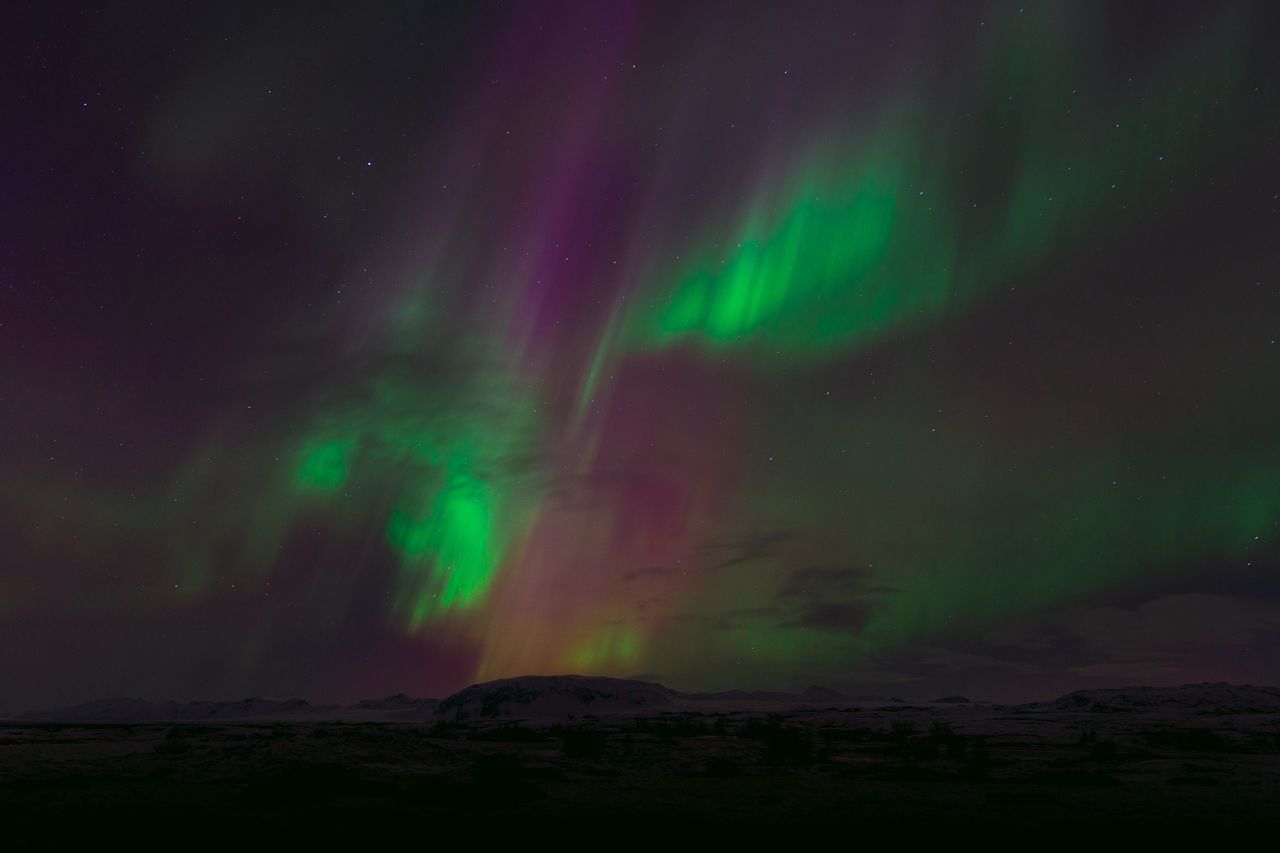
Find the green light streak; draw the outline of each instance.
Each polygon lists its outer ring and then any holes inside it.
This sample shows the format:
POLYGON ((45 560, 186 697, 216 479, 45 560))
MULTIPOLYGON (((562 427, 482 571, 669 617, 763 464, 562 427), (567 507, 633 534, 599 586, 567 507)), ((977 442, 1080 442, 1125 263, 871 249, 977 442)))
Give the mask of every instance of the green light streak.
POLYGON ((466 456, 460 454, 424 516, 402 507, 393 512, 387 526, 387 540, 401 553, 405 586, 412 594, 402 598, 399 606, 407 612, 410 627, 417 627, 441 610, 470 608, 481 602, 496 575, 502 554, 503 537, 499 527, 498 495, 488 483, 469 474, 466 456))
POLYGON ((897 121, 887 125, 853 154, 819 153, 806 162, 803 176, 781 195, 761 191, 725 254, 708 247, 692 251, 692 259, 668 274, 675 286, 652 314, 636 321, 630 337, 642 347, 662 347, 690 339, 712 349, 749 346, 795 355, 826 356, 946 304, 950 293, 953 240, 937 212, 943 200, 911 198, 918 157, 906 122, 897 121))
POLYGON ((633 626, 613 623, 602 626, 569 655, 568 664, 577 671, 584 672, 611 671, 612 667, 632 665, 638 661, 642 644, 639 630, 633 626))
POLYGON ((331 492, 336 490, 346 481, 351 462, 350 458, 353 444, 349 439, 320 442, 306 446, 302 452, 296 476, 296 482, 300 488, 331 492))
MULTIPOLYGON (((382 520, 385 541, 398 558, 400 569, 391 609, 409 630, 419 629, 449 611, 467 611, 483 603, 499 572, 510 543, 520 536, 533 507, 519 470, 512 468, 508 460, 524 451, 538 424, 526 394, 511 388, 501 373, 477 372, 475 387, 435 389, 420 387, 413 374, 387 369, 369 382, 359 405, 323 410, 315 418, 316 428, 299 440, 293 487, 302 496, 331 493, 341 487, 356 494, 369 487, 383 492, 390 506, 382 520)), ((368 502, 351 501, 329 505, 328 512, 366 517, 368 502)))

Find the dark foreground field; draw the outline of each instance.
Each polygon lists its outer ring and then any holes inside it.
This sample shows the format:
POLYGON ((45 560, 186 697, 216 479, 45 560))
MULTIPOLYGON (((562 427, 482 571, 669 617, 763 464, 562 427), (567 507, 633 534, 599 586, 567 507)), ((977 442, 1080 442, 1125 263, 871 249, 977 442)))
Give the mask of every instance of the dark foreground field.
POLYGON ((492 702, 423 711, 416 721, 380 719, 376 711, 346 714, 349 719, 216 720, 163 722, 0 722, 0 816, 6 827, 55 826, 67 816, 94 826, 151 824, 171 820, 212 827, 251 824, 321 828, 361 822, 480 821, 479 826, 602 826, 648 830, 697 824, 730 828, 835 824, 929 832, 975 827, 1102 827, 1116 824, 1161 831, 1280 824, 1280 714, 1263 702, 1097 701, 1086 696, 1021 706, 897 702, 682 701, 627 711, 524 717, 506 693, 492 702))

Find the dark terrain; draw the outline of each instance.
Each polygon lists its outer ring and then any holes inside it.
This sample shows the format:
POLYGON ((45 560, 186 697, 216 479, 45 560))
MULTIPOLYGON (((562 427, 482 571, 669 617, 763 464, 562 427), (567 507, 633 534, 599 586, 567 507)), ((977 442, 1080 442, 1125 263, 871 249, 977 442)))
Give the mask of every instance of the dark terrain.
POLYGON ((930 832, 969 827, 1099 827, 1118 824, 1157 831, 1280 824, 1280 689, 1219 685, 1079 692, 1051 702, 1012 706, 970 703, 958 696, 919 705, 880 697, 847 698, 823 689, 800 694, 681 694, 643 682, 567 678, 517 679, 473 687, 440 703, 397 696, 344 708, 268 702, 166 704, 102 702, 0 723, 0 817, 8 828, 47 826, 67 815, 102 826, 179 821, 217 825, 333 826, 361 821, 500 820, 503 825, 658 829, 697 824, 729 828, 834 824, 930 832), (137 720, 110 719, 127 711, 137 720))

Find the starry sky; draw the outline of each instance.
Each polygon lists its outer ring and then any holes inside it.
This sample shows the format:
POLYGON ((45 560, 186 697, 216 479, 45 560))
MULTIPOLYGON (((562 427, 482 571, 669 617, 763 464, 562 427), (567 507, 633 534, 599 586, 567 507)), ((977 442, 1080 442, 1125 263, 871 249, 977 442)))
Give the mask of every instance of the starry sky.
POLYGON ((1280 682, 1280 74, 1275 4, 1150 2, 615 2, 299 4, 19 3, 5 8, 0 270, 0 711, 120 695, 187 699, 299 695, 327 702, 390 694, 442 695, 476 681, 534 672, 641 676, 684 689, 800 689, 810 684, 923 698, 955 692, 1018 701, 1087 686, 1204 681, 1280 682))

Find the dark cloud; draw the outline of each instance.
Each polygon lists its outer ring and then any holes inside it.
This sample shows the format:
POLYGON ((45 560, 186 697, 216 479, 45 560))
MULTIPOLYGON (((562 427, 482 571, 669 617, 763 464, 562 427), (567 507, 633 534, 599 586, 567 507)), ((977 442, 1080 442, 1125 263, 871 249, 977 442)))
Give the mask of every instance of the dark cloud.
POLYGON ((1272 681, 1280 671, 1271 661, 1280 659, 1280 602, 1216 594, 1179 592, 1156 594, 1127 606, 1087 603, 1056 613, 1036 615, 971 636, 960 633, 948 637, 946 644, 911 644, 875 658, 879 673, 894 673, 908 680, 953 686, 958 692, 990 692, 987 697, 1020 701, 1048 697, 1093 685, 1172 684, 1205 680, 1208 671, 1213 678, 1231 681, 1272 681))
POLYGON ((764 623, 773 625, 782 612, 779 608, 771 606, 755 607, 738 608, 726 611, 710 620, 710 625, 714 630, 731 631, 750 626, 760 626, 764 623))
POLYGON ((762 607, 740 608, 728 611, 723 615, 732 618, 751 619, 775 616, 780 612, 779 608, 771 606, 762 607))
POLYGON ((845 631, 857 633, 865 628, 874 609, 868 602, 852 601, 831 603, 812 603, 801 608, 797 616, 790 621, 783 623, 781 627, 798 628, 812 628, 826 630, 845 631))
POLYGON ((784 598, 808 595, 809 596, 825 597, 835 594, 847 595, 871 591, 868 588, 871 571, 869 567, 848 566, 836 567, 809 566, 792 571, 785 580, 778 594, 779 598, 784 598))
POLYGON ((1134 608, 1108 606, 1095 608, 1069 616, 1062 623, 1063 631, 1115 662, 1134 662, 1178 658, 1193 650, 1201 653, 1241 651, 1280 634, 1280 605, 1267 601, 1251 601, 1227 596, 1204 594, 1170 594, 1151 599, 1134 608))
POLYGON ((702 546, 702 551, 708 555, 714 568, 725 568, 749 562, 778 556, 781 552, 781 546, 795 539, 799 533, 794 529, 778 529, 752 531, 720 537, 710 541, 702 546))
POLYGON ((620 577, 622 581, 628 583, 654 577, 660 577, 668 575, 672 569, 667 567, 657 566, 652 566, 632 570, 625 573, 620 577))

